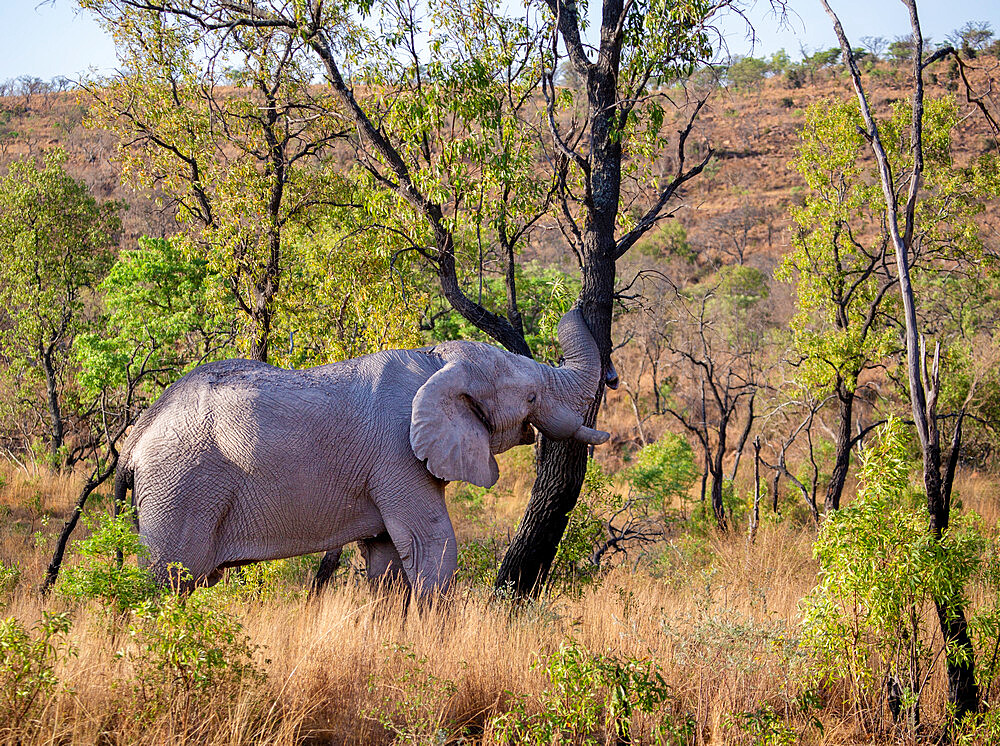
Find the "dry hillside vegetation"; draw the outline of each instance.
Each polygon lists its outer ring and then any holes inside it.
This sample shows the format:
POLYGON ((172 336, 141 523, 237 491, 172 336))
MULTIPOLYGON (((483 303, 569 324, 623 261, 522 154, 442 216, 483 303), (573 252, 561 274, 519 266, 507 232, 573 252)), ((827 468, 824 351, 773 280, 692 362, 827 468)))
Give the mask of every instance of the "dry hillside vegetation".
MULTIPOLYGON (((492 591, 497 566, 525 509, 534 477, 530 446, 500 456, 500 481, 490 491, 455 483, 448 488, 449 507, 460 546, 458 575, 448 596, 405 612, 402 592, 369 589, 356 550, 322 592, 309 592, 319 557, 294 558, 232 571, 221 584, 180 599, 148 585, 128 515, 114 518, 109 483, 91 496, 56 588, 44 598, 38 592, 57 537, 81 490, 85 469, 54 471, 45 465, 44 448, 3 432, 8 458, 0 463, 0 744, 449 744, 470 743, 823 745, 916 743, 939 738, 948 719, 943 647, 928 588, 965 589, 985 712, 951 732, 957 744, 999 743, 1000 610, 1000 496, 987 409, 975 424, 976 459, 960 464, 953 501, 954 547, 928 549, 917 448, 886 415, 908 407, 896 364, 899 345, 861 379, 855 420, 865 428, 836 519, 816 520, 791 477, 821 499, 832 468, 833 404, 819 404, 809 433, 779 452, 794 423, 782 395, 792 374, 782 355, 796 300, 792 284, 775 280, 774 271, 791 246, 789 206, 803 203, 804 184, 791 168, 808 106, 849 96, 846 80, 834 69, 794 88, 780 75, 741 89, 717 90, 691 137, 694 150, 717 150, 705 173, 686 185, 674 218, 638 244, 618 272, 625 284, 635 275, 642 296, 616 318, 614 358, 623 386, 608 394, 597 425, 614 436, 596 452, 546 590, 537 600, 516 602, 492 591), (765 463, 757 483, 746 399, 735 411, 722 461, 729 531, 720 531, 705 500, 701 453, 686 428, 661 405, 695 407, 698 379, 661 345, 678 317, 657 316, 681 295, 654 277, 668 274, 679 287, 696 288, 719 269, 749 267, 763 281, 747 290, 758 310, 728 338, 722 354, 760 333, 757 409, 765 462, 788 461, 779 485, 765 463), (851 506, 875 514, 873 534, 850 535, 851 506), (760 525, 749 531, 755 496, 759 502, 760 525), (949 574, 951 557, 961 557, 961 579, 949 574), (830 578, 839 597, 816 589, 830 578)), ((58 146, 66 150, 68 170, 100 197, 127 201, 119 248, 133 248, 139 236, 169 236, 178 229, 170 210, 121 185, 110 135, 82 127, 88 101, 72 91, 0 99, 0 167, 58 146)), ((986 128, 962 103, 954 159, 969 164, 995 145, 986 128)), ((523 254, 549 268, 571 268, 551 226, 542 225, 523 254)), ((871 100, 885 104, 906 96, 904 74, 885 64, 871 82, 871 100)), ((979 217, 987 243, 997 244, 997 205, 992 201, 979 217)), ((943 71, 929 80, 928 98, 950 94, 953 83, 943 71)))

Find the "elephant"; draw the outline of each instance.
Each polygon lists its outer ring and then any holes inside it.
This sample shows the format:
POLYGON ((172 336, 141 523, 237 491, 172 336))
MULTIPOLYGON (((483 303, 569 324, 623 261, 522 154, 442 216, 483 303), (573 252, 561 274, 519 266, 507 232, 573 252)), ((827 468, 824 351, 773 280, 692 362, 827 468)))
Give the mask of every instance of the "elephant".
POLYGON ((158 582, 185 589, 217 582, 224 569, 261 561, 326 551, 359 541, 370 579, 400 578, 421 595, 447 590, 458 562, 455 533, 445 505, 444 485, 455 479, 490 488, 500 476, 494 455, 534 441, 534 428, 555 440, 574 438, 592 446, 607 441, 609 434, 584 425, 585 414, 594 404, 602 369, 598 347, 578 307, 562 317, 556 330, 564 353, 563 363, 555 368, 482 342, 450 341, 419 349, 389 350, 302 370, 287 370, 250 360, 236 359, 202 364, 171 385, 139 418, 122 447, 115 482, 115 499, 122 506, 131 488, 140 538, 149 551, 148 564, 158 582))

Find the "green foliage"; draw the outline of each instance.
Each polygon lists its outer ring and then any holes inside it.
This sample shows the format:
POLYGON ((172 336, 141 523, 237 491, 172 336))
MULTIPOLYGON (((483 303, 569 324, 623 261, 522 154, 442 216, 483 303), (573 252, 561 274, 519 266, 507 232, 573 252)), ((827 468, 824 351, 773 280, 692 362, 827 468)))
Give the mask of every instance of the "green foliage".
POLYGON ((279 599, 302 600, 308 592, 308 587, 314 576, 319 564, 318 555, 305 555, 297 557, 253 563, 230 569, 227 573, 224 581, 219 587, 221 592, 228 592, 238 598, 249 600, 275 600, 279 599))
MULTIPOLYGON (((976 608, 969 621, 969 630, 977 656, 976 665, 976 676, 983 701, 993 702, 1000 691, 1000 539, 995 533, 988 542, 982 555, 982 562, 978 579, 981 586, 981 592, 985 602, 976 608)), ((1000 732, 1000 722, 994 720, 991 726, 1000 732)))
POLYGON ((950 735, 952 743, 958 746, 979 746, 983 744, 991 744, 1000 743, 1000 710, 995 707, 981 713, 973 713, 968 715, 955 727, 950 735))
POLYGON ((144 188, 156 188, 177 202, 190 256, 206 260, 213 274, 226 278, 228 293, 242 314, 243 344, 263 334, 258 325, 261 315, 272 312, 278 285, 272 281, 284 266, 280 256, 287 244, 284 228, 314 216, 316 205, 345 201, 341 196, 342 180, 321 160, 340 125, 336 118, 320 114, 335 109, 329 88, 312 86, 315 66, 302 52, 302 46, 271 30, 244 28, 237 34, 214 34, 183 20, 125 8, 110 0, 86 0, 83 7, 96 12, 113 32, 120 59, 119 74, 101 83, 89 123, 119 135, 118 157, 124 179, 144 188), (246 95, 231 95, 218 90, 223 86, 242 88, 246 95), (202 57, 225 59, 225 65, 202 65, 202 57))
POLYGON ((693 293, 697 297, 699 290, 710 292, 709 310, 715 315, 720 316, 732 314, 743 315, 763 300, 769 297, 770 292, 767 283, 767 276, 760 270, 749 265, 735 264, 720 267, 715 275, 702 283, 693 293))
POLYGON ((499 562, 502 550, 495 538, 474 539, 464 542, 458 548, 458 567, 456 575, 457 579, 474 587, 492 589, 495 582, 499 562))
POLYGON ((916 707, 927 680, 926 674, 936 657, 932 632, 938 623, 933 613, 935 599, 951 608, 963 601, 968 583, 979 565, 984 542, 974 523, 960 516, 939 540, 929 532, 926 508, 912 507, 909 452, 900 422, 891 419, 863 454, 858 497, 852 504, 831 514, 823 524, 813 551, 820 564, 819 585, 807 596, 802 605, 803 644, 814 658, 816 676, 826 680, 847 680, 855 704, 870 709, 886 694, 885 677, 894 677, 902 690, 901 700, 906 708, 916 707))
POLYGON ((78 335, 74 345, 74 353, 80 366, 79 381, 86 396, 95 397, 116 391, 121 395, 141 368, 158 371, 148 399, 155 398, 165 384, 175 379, 205 358, 221 357, 227 351, 228 331, 226 323, 210 311, 211 283, 220 281, 212 276, 205 260, 187 258, 177 240, 142 237, 137 249, 122 251, 99 286, 106 310, 101 322, 101 331, 78 335))
POLYGON ((691 487, 700 475, 700 469, 695 463, 695 454, 687 438, 668 431, 654 443, 644 446, 637 454, 627 473, 628 478, 634 489, 645 496, 660 510, 666 510, 675 500, 686 498, 691 487))
POLYGON ((689 262, 695 261, 696 253, 692 248, 688 239, 687 232, 683 225, 677 220, 671 220, 664 223, 657 229, 649 232, 636 244, 635 251, 645 256, 657 258, 677 258, 689 262))
POLYGON ((88 538, 74 542, 73 546, 82 558, 80 564, 64 568, 60 574, 59 591, 68 597, 80 601, 96 600, 111 607, 119 613, 135 611, 157 598, 158 589, 150 571, 140 565, 149 553, 134 530, 134 508, 128 506, 118 514, 96 518, 84 513, 82 521, 92 532, 88 538))
POLYGON ((382 701, 382 706, 368 709, 362 716, 377 722, 395 737, 395 742, 410 744, 450 743, 455 735, 445 720, 447 705, 458 690, 456 684, 449 679, 438 676, 428 670, 428 659, 415 653, 411 646, 404 644, 386 644, 382 667, 369 676, 368 691, 382 701), (386 670, 395 670, 391 682, 386 680, 386 670))
POLYGON ((275 363, 297 368, 351 358, 385 349, 420 346, 422 340, 419 333, 421 311, 428 301, 426 283, 406 255, 393 257, 394 244, 378 231, 366 231, 345 216, 318 222, 290 237, 284 255, 287 266, 282 282, 282 292, 276 300, 276 315, 272 330, 272 358, 275 363))
POLYGON ((540 664, 551 685, 533 702, 523 695, 515 698, 509 711, 492 718, 490 725, 495 742, 505 744, 536 743, 560 743, 595 744, 608 742, 629 743, 635 735, 634 715, 642 713, 653 717, 654 722, 646 739, 642 734, 639 741, 672 746, 687 744, 693 737, 696 725, 692 714, 678 711, 672 700, 672 693, 655 663, 628 658, 623 659, 592 653, 571 638, 540 664))
POLYGON ((729 84, 738 89, 748 89, 760 87, 771 67, 767 61, 749 56, 739 57, 728 66, 726 74, 729 84))
MULTIPOLYGON (((884 226, 885 201, 868 146, 861 133, 862 120, 857 101, 823 101, 809 108, 797 159, 792 164, 809 186, 804 204, 792 207, 793 250, 785 256, 775 277, 796 284, 796 314, 792 322, 793 340, 804 360, 797 370, 798 382, 822 392, 840 384, 853 391, 863 371, 881 365, 896 346, 896 328, 886 321, 894 311, 889 237, 884 226)), ((924 114, 924 185, 916 209, 915 261, 914 276, 919 298, 937 283, 960 281, 951 273, 955 263, 986 265, 977 217, 984 201, 997 193, 996 164, 989 158, 959 167, 952 158, 952 137, 958 122, 958 110, 953 98, 927 99, 924 114)), ((908 130, 912 116, 908 101, 895 104, 889 117, 879 125, 894 174, 909 169, 908 130)))
POLYGON ((122 654, 133 666, 132 693, 142 717, 152 718, 168 713, 179 722, 196 724, 221 702, 234 702, 243 688, 259 683, 265 678, 254 662, 255 647, 250 642, 239 621, 224 605, 218 592, 200 590, 185 598, 176 594, 168 594, 157 600, 149 600, 136 610, 136 620, 128 629, 133 644, 122 654))
POLYGON ((730 726, 748 736, 753 746, 791 746, 799 742, 798 733, 770 704, 765 704, 754 710, 741 712, 727 718, 730 726))
POLYGON ((43 612, 41 620, 29 630, 13 617, 0 620, 0 716, 4 724, 0 729, 1 734, 9 725, 20 729, 19 736, 31 729, 29 723, 45 703, 45 699, 60 683, 53 669, 57 663, 75 652, 64 640, 72 625, 68 612, 57 613, 43 612))
POLYGON ((20 580, 21 574, 20 566, 16 563, 8 565, 6 562, 0 561, 0 598, 1 598, 14 590, 20 580))

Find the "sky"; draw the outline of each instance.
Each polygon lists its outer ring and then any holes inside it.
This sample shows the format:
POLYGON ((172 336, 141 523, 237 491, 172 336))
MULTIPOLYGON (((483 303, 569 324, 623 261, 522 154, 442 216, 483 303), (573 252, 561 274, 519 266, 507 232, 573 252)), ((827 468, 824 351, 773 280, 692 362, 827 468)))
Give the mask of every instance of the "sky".
MULTIPOLYGON (((92 69, 101 74, 112 72, 115 66, 114 46, 110 38, 90 16, 79 11, 74 0, 0 0, 0 81, 27 75, 48 80, 59 75, 76 80, 92 69)), ((801 49, 810 52, 835 46, 836 42, 830 22, 818 0, 789 0, 790 13, 782 25, 771 12, 768 0, 758 0, 748 14, 757 35, 752 48, 745 23, 735 18, 725 24, 727 44, 731 53, 766 57, 783 47, 793 58, 798 58, 801 49)), ((862 36, 884 37, 889 40, 909 33, 908 12, 899 0, 829 0, 838 14, 853 45, 860 46, 862 36)), ((987 21, 995 32, 1000 37, 1000 3, 995 0, 917 0, 924 36, 938 42, 967 21, 987 21)))

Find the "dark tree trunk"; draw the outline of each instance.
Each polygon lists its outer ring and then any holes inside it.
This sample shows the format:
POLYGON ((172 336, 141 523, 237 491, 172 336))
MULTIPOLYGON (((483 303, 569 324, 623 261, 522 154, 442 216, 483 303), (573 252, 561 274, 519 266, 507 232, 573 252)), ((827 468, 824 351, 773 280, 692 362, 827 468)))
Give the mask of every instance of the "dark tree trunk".
POLYGON ((50 447, 53 457, 57 457, 64 443, 64 425, 58 395, 58 381, 53 360, 54 344, 40 349, 42 366, 45 377, 50 424, 50 447))
MULTIPOLYGON (((615 133, 618 114, 617 89, 618 51, 603 48, 598 60, 587 71, 587 91, 591 114, 588 122, 590 149, 589 195, 582 238, 582 288, 577 302, 600 352, 602 368, 601 382, 584 423, 589 426, 595 425, 607 375, 613 368, 610 359, 612 318, 617 251, 615 231, 620 199, 622 147, 620 138, 615 133)), ((496 586, 501 592, 512 592, 519 597, 539 594, 567 524, 569 514, 576 504, 586 471, 587 453, 585 445, 572 441, 548 444, 543 438, 537 454, 536 478, 525 514, 498 571, 496 586)), ((606 0, 603 19, 618 18, 622 11, 621 0, 606 0)))
POLYGON ((254 335, 249 352, 250 359, 262 362, 268 362, 269 352, 269 339, 271 320, 270 308, 259 309, 253 320, 254 322, 254 335))
POLYGON ((712 484, 711 499, 713 511, 718 528, 723 531, 728 531, 728 524, 723 497, 724 484, 725 480, 723 466, 727 438, 728 418, 724 416, 719 423, 718 441, 711 465, 712 484))
POLYGON ((564 441, 551 441, 542 437, 539 442, 536 464, 536 477, 524 516, 499 568, 496 587, 502 594, 520 598, 537 594, 543 586, 567 524, 569 514, 577 502, 586 470, 587 450, 585 445, 574 440, 564 441))
POLYGON ((855 390, 847 387, 841 380, 837 384, 838 418, 837 428, 835 436, 835 461, 825 500, 825 512, 839 509, 844 486, 849 471, 852 442, 852 415, 855 396, 855 390))

